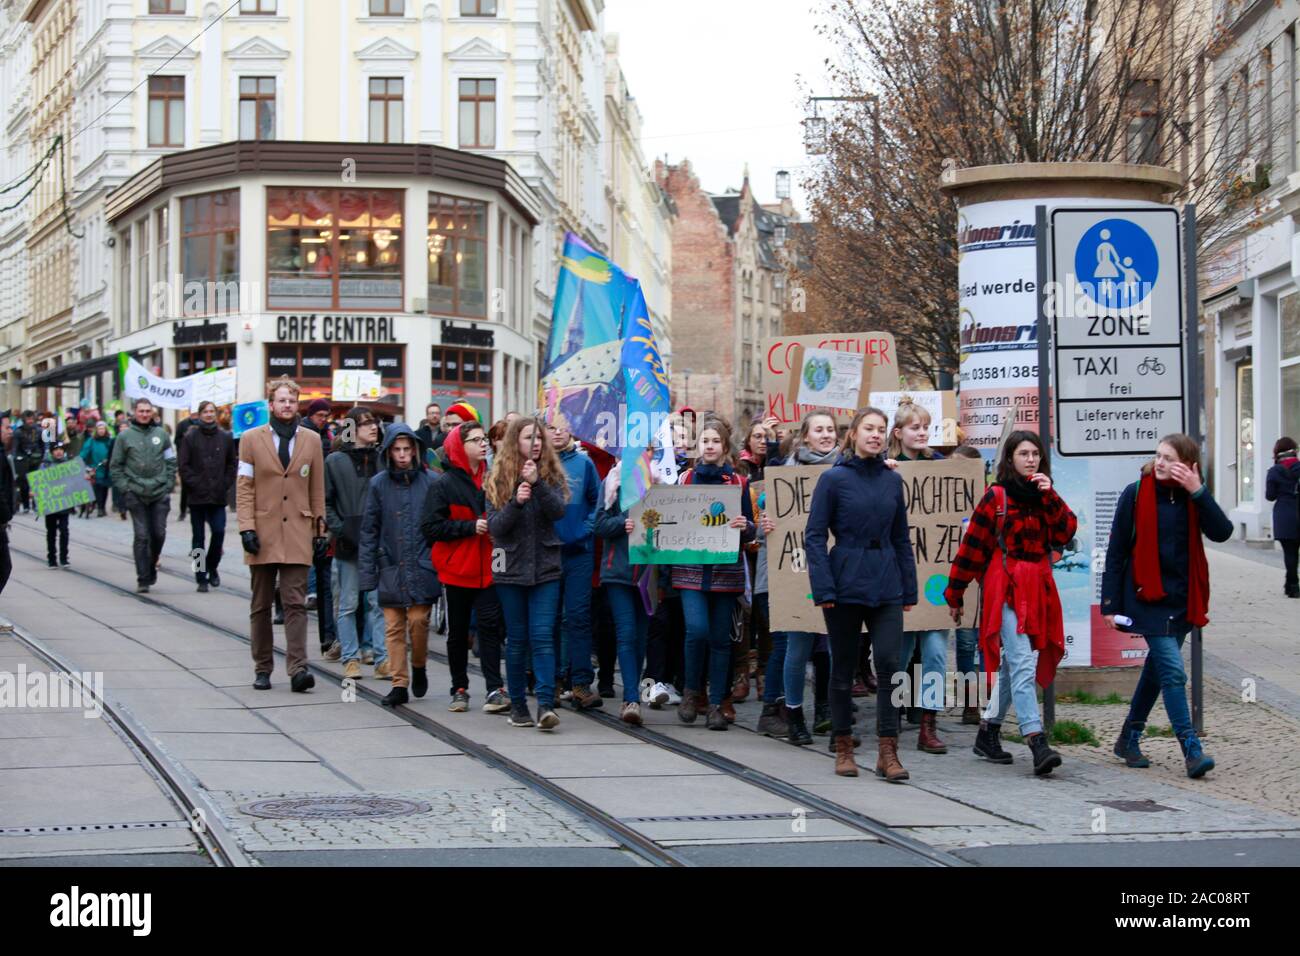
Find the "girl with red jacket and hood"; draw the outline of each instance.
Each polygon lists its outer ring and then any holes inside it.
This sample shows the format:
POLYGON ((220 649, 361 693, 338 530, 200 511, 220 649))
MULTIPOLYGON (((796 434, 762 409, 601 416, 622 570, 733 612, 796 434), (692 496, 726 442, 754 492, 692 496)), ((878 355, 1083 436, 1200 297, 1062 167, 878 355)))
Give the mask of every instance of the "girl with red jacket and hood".
POLYGON ((448 469, 436 480, 425 500, 420 527, 426 541, 432 542, 432 561, 446 594, 448 611, 448 655, 452 681, 450 712, 468 711, 468 637, 471 614, 476 612, 480 659, 488 696, 482 710, 488 713, 508 712, 511 705, 500 674, 502 617, 501 608, 494 589, 491 564, 493 546, 487 527, 484 485, 488 444, 482 424, 474 420, 455 427, 447 434, 443 446, 448 469))

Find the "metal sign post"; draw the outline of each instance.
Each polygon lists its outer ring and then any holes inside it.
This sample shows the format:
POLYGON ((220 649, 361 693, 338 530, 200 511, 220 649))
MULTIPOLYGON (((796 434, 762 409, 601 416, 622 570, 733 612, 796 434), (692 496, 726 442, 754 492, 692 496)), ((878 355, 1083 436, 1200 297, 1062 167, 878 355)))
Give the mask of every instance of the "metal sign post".
MULTIPOLYGON (((1200 448, 1204 439, 1201 433, 1202 381, 1201 370, 1198 360, 1198 296, 1196 258, 1196 204, 1187 204, 1183 211, 1183 261, 1185 272, 1184 288, 1186 292, 1185 315, 1185 344, 1187 375, 1186 389, 1187 403, 1187 433, 1200 448)), ((1198 735, 1204 735, 1203 693, 1204 689, 1203 636, 1201 627, 1194 627, 1191 636, 1191 672, 1192 694, 1191 704, 1193 724, 1198 735)), ((1201 480, 1206 481, 1207 477, 1203 472, 1201 480)))
MULTIPOLYGON (((1052 447, 1050 390, 1049 369, 1051 354, 1051 324, 1047 312, 1048 259, 1049 255, 1048 232, 1048 211, 1046 205, 1035 206, 1036 238, 1038 374, 1038 431, 1050 463, 1052 447)), ((1045 732, 1050 732, 1055 720, 1055 680, 1044 691, 1043 719, 1045 732)))

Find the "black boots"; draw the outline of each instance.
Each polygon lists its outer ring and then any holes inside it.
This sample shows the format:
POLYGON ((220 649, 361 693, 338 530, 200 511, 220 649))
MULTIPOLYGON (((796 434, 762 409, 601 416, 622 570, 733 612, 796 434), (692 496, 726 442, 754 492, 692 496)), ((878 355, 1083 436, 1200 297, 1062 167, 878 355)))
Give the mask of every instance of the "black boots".
POLYGON ((762 712, 757 725, 757 732, 762 735, 777 738, 787 737, 789 730, 788 724, 782 713, 782 705, 777 703, 764 704, 762 712))
POLYGON ((789 743, 802 746, 812 744, 813 740, 805 721, 802 707, 788 709, 788 734, 787 738, 789 743))
POLYGON ((427 671, 425 667, 416 667, 412 666, 412 675, 411 692, 415 698, 422 698, 427 694, 428 686, 427 671))
POLYGON ((973 751, 977 755, 984 757, 991 762, 999 764, 1011 764, 1014 756, 1003 750, 1000 744, 1000 724, 992 724, 986 721, 981 721, 973 751))
POLYGON ((393 687, 387 695, 382 699, 381 704, 387 707, 394 708, 397 706, 407 704, 409 700, 408 690, 404 687, 393 687))
POLYGON ((1145 726, 1144 722, 1125 721, 1113 750, 1116 756, 1124 760, 1127 766, 1131 768, 1146 768, 1150 767, 1150 761, 1140 752, 1139 743, 1145 726))
POLYGON ((1034 775, 1039 776, 1050 774, 1053 769, 1061 765, 1062 761, 1060 755, 1051 749, 1044 733, 1040 732, 1025 737, 1025 742, 1031 750, 1034 763, 1034 775))
POLYGON ((291 676, 291 688, 294 693, 303 693, 315 686, 314 676, 306 668, 291 676))

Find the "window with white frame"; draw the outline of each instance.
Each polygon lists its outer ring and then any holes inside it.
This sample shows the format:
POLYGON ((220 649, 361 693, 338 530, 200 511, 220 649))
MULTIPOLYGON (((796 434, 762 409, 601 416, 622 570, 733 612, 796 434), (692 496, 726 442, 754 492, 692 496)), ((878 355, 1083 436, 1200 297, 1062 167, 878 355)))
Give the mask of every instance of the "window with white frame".
POLYGON ((1300 293, 1293 293, 1279 298, 1279 347, 1281 382, 1281 434, 1293 437, 1300 435, 1300 293))
POLYGON ((276 83, 274 77, 241 77, 239 81, 239 109, 240 139, 251 140, 275 140, 276 83))
POLYGON ((369 83, 369 141, 375 143, 399 143, 403 141, 403 105, 404 83, 403 78, 370 78, 369 83))

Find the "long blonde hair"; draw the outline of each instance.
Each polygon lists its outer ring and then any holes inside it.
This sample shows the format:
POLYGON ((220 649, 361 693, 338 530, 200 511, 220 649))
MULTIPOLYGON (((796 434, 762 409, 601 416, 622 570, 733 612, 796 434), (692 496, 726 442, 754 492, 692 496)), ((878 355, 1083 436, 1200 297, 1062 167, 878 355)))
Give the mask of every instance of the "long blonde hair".
MULTIPOLYGON (((921 420, 928 429, 932 421, 932 416, 926 408, 907 400, 900 404, 897 409, 892 427, 889 434, 887 457, 896 459, 906 452, 898 435, 898 430, 921 420)), ((925 449, 917 453, 921 459, 933 459, 933 452, 927 445, 925 449)))
POLYGON ((520 417, 513 422, 508 428, 500 450, 496 455, 485 483, 487 501, 495 508, 502 508, 516 492, 521 477, 524 460, 519 450, 519 438, 523 429, 530 425, 534 426, 541 440, 542 452, 537 464, 540 479, 556 487, 565 501, 570 498, 567 476, 545 431, 545 425, 540 419, 520 417))

